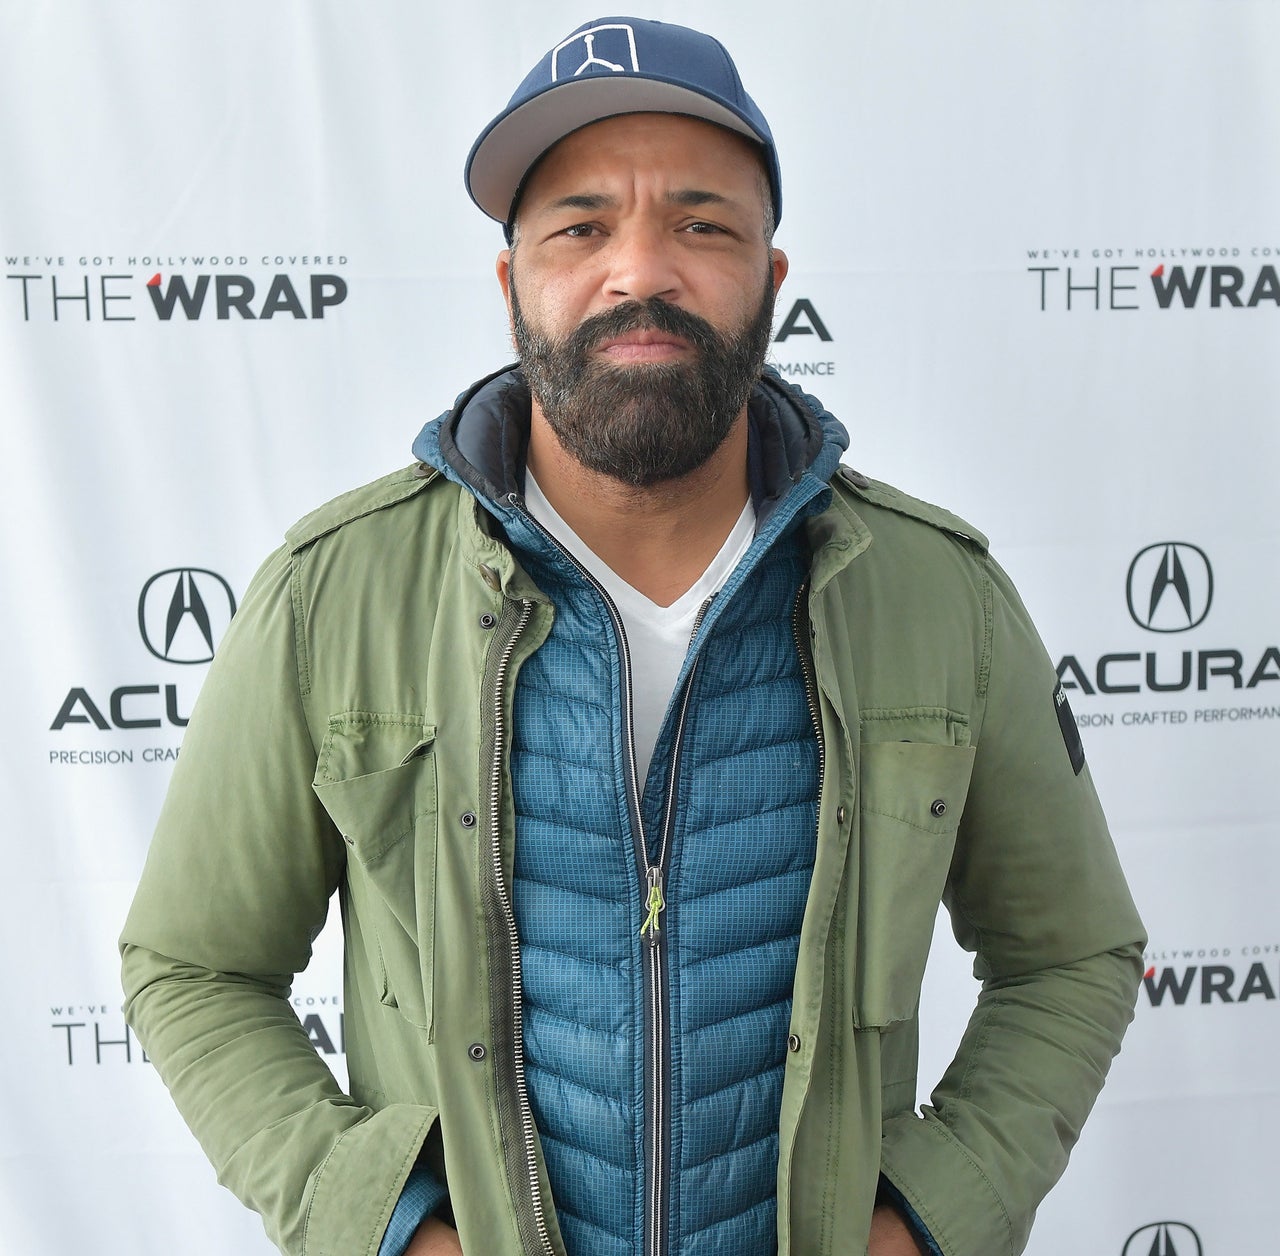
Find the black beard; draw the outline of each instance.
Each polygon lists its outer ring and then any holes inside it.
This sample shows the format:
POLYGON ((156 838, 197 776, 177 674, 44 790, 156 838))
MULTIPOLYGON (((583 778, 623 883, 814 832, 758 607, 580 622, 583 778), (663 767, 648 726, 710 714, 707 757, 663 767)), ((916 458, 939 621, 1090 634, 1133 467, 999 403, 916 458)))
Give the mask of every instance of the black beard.
POLYGON ((528 326, 519 307, 513 275, 511 290, 513 333, 522 368, 532 394, 564 449, 586 468, 639 488, 682 477, 704 465, 725 440, 759 377, 769 343, 774 309, 774 293, 770 275, 754 315, 739 332, 722 336, 709 322, 660 298, 628 302, 586 319, 564 339, 554 340, 528 326), (694 348, 694 361, 614 366, 590 357, 591 350, 603 341, 644 328, 680 337, 694 348))

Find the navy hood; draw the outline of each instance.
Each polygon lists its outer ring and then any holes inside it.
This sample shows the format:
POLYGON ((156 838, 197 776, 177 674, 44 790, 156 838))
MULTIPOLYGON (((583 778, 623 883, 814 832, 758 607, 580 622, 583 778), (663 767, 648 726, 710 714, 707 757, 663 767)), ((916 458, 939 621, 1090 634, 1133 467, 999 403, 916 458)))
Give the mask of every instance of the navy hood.
MULTIPOLYGON (((530 421, 530 390, 518 366, 509 366, 481 380, 459 396, 452 409, 426 425, 413 443, 413 455, 472 492, 487 506, 501 508, 511 496, 524 497, 524 471, 530 421)), ((766 367, 748 402, 748 442, 749 476, 759 528, 792 488, 810 476, 825 484, 835 472, 849 441, 845 428, 814 398, 784 381, 774 368, 766 367)))

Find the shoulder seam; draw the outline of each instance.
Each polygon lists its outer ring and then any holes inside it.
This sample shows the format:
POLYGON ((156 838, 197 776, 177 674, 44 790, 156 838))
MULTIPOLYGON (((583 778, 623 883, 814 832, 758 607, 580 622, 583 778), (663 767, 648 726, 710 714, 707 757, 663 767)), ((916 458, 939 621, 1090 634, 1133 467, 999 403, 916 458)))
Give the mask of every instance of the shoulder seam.
POLYGON ((850 467, 841 465, 837 477, 852 494, 863 501, 924 523, 962 539, 984 554, 988 551, 988 537, 961 517, 941 507, 914 497, 890 485, 868 478, 850 467))
POLYGON ((342 494, 308 514, 287 530, 285 537, 287 551, 293 556, 317 540, 355 520, 396 505, 419 493, 439 477, 441 472, 422 463, 409 467, 342 494))

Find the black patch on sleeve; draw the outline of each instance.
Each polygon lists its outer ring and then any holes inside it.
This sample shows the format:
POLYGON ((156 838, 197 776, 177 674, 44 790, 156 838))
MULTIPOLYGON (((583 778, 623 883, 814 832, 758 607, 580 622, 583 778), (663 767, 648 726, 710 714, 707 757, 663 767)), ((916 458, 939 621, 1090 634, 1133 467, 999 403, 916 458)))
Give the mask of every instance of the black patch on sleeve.
POLYGON ((1079 776, 1085 762, 1085 753, 1079 730, 1069 704, 1066 693, 1062 685, 1057 683, 1053 692, 1053 700, 1059 725, 1074 773, 1079 776))

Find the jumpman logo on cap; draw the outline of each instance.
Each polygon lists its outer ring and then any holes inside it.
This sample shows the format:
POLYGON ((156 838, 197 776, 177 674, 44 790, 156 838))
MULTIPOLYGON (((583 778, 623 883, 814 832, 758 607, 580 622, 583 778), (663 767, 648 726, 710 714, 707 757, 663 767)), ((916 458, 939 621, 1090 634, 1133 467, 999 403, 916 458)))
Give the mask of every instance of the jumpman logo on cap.
MULTIPOLYGON (((556 82, 565 77, 576 78, 586 72, 635 73, 639 71, 634 30, 629 24, 611 23, 596 26, 576 33, 553 49, 551 55, 551 81, 556 82), (562 74, 560 58, 572 47, 585 54, 571 74, 566 66, 562 74)), ((571 64, 579 58, 570 59, 566 54, 565 60, 571 64)))
POLYGON ((575 78, 592 65, 600 65, 614 72, 623 72, 625 67, 595 56, 594 47, 595 33, 588 33, 584 36, 588 57, 574 73, 575 78))

